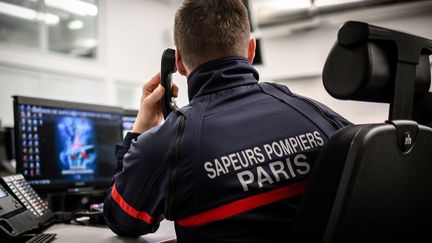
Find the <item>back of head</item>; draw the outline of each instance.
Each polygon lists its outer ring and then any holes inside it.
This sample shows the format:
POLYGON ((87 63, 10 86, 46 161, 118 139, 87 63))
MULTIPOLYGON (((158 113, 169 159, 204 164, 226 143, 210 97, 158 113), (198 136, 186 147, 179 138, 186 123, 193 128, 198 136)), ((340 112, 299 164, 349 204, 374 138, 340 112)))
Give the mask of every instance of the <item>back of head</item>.
POLYGON ((241 0, 185 0, 176 14, 175 20, 174 37, 176 46, 182 57, 184 63, 191 69, 203 63, 220 58, 231 56, 246 56, 250 37, 250 28, 247 10, 241 0))

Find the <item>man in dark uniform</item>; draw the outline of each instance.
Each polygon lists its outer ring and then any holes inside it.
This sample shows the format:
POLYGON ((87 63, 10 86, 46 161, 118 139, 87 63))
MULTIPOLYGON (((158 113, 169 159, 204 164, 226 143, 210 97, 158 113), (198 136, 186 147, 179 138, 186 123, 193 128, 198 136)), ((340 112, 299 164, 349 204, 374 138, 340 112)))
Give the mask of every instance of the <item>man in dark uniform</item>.
POLYGON ((312 165, 321 149, 331 134, 350 123, 325 106, 313 100, 294 94, 286 87, 267 83, 258 83, 259 75, 252 65, 255 51, 255 40, 251 39, 247 11, 241 0, 186 0, 177 12, 175 21, 176 66, 180 74, 187 76, 190 104, 171 113, 163 124, 160 101, 164 92, 158 74, 144 86, 140 108, 132 133, 127 134, 122 145, 117 145, 118 170, 104 205, 105 221, 116 234, 127 236, 138 236, 156 231, 162 218, 175 221, 178 242, 284 242, 301 195, 304 190, 312 165))

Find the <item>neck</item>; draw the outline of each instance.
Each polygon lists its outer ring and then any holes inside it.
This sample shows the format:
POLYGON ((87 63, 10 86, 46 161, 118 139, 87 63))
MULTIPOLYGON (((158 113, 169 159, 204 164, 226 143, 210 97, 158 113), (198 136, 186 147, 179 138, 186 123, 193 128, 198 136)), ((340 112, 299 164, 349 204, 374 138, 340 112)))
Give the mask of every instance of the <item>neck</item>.
POLYGON ((245 57, 229 57, 215 60, 200 65, 193 69, 193 70, 188 76, 188 91, 189 99, 191 100, 195 97, 219 90, 241 85, 245 85, 249 83, 256 83, 259 78, 258 73, 245 57))

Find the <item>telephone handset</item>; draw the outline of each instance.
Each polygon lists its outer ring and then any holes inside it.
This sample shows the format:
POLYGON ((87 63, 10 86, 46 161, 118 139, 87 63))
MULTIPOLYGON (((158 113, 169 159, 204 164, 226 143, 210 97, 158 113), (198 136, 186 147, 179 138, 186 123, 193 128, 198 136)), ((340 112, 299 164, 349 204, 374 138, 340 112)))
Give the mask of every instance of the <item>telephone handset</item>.
POLYGON ((7 242, 12 239, 20 236, 34 229, 46 226, 54 217, 54 213, 49 209, 47 204, 38 196, 34 190, 25 180, 21 174, 3 177, 0 179, 0 238, 1 242, 7 242))
POLYGON ((175 50, 168 48, 163 53, 161 63, 161 68, 160 77, 161 75, 160 84, 164 87, 165 91, 164 95, 162 99, 162 109, 164 117, 166 119, 170 112, 178 108, 173 101, 172 97, 173 93, 172 88, 172 73, 176 72, 175 57, 175 50))

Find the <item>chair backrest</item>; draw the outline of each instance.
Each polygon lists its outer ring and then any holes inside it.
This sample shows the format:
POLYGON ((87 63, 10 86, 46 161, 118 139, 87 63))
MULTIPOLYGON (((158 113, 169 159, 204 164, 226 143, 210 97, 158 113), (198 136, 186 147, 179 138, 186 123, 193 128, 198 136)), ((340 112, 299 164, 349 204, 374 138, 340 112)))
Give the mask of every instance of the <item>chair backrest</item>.
POLYGON ((291 237, 292 242, 399 242, 403 240, 412 241, 425 238, 424 242, 432 242, 432 129, 419 124, 413 120, 413 105, 427 96, 431 80, 429 56, 432 52, 432 41, 411 35, 358 22, 346 22, 339 31, 338 40, 328 58, 323 73, 324 84, 328 92, 336 98, 390 103, 389 120, 381 124, 372 124, 358 125, 341 129, 331 137, 315 163, 310 179, 310 183, 302 200, 297 218, 294 222, 291 237))

